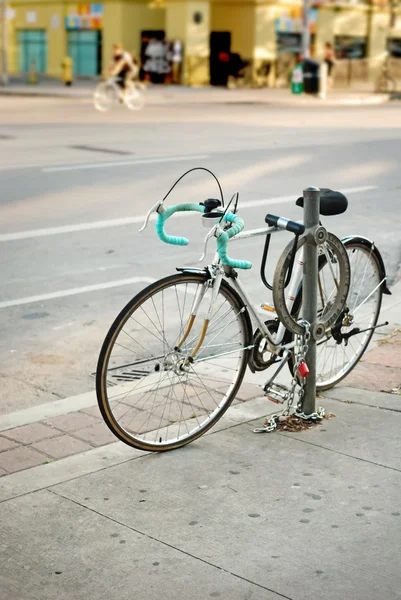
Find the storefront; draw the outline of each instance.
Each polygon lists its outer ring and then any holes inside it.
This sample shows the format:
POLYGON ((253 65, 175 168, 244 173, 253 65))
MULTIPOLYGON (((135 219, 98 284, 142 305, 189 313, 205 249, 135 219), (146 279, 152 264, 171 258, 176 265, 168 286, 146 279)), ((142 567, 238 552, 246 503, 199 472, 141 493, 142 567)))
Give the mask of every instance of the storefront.
MULTIPOLYGON (((97 76, 107 66, 110 60, 113 43, 120 42, 127 49, 143 59, 150 39, 163 33, 169 42, 177 41, 181 44, 182 82, 188 84, 203 84, 223 82, 221 68, 223 55, 231 52, 250 64, 251 76, 255 79, 260 68, 272 74, 269 83, 288 85, 288 71, 301 49, 302 0, 275 1, 252 0, 106 0, 102 3, 73 4, 59 0, 42 0, 35 5, 29 0, 11 0, 8 10, 9 73, 26 72, 33 60, 36 70, 56 77, 60 77, 62 60, 68 55, 73 58, 75 76, 97 76)), ((360 1, 356 0, 320 0, 311 4, 310 17, 311 55, 320 61, 324 58, 325 43, 330 42, 335 49, 337 60, 334 81, 345 85, 350 79, 350 75, 374 80, 381 68, 387 49, 396 61, 401 54, 401 8, 394 12, 387 0, 360 1)))
POLYGON ((37 29, 22 29, 17 31, 19 54, 19 71, 22 73, 28 73, 33 65, 37 73, 45 74, 47 70, 47 34, 45 30, 37 29))
POLYGON ((74 76, 95 76, 101 74, 102 70, 102 40, 103 18, 104 9, 102 4, 80 4, 78 5, 68 5, 65 20, 65 27, 67 34, 67 50, 68 56, 72 58, 73 63, 74 76))
POLYGON ((74 76, 98 76, 110 62, 113 43, 122 43, 126 49, 139 56, 141 51, 141 32, 163 30, 165 26, 165 9, 157 2, 152 4, 146 0, 127 1, 111 0, 101 3, 75 3, 53 0, 33 3, 28 0, 11 0, 7 10, 8 46, 8 69, 10 74, 26 73, 34 60, 36 72, 60 78, 63 59, 67 56, 73 58, 74 76))

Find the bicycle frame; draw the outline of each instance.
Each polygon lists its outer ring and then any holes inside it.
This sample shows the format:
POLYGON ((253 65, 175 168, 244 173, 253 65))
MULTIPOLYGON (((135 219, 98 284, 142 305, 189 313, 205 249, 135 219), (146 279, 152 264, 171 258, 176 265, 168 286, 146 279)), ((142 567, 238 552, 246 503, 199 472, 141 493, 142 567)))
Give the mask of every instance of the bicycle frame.
MULTIPOLYGON (((227 279, 229 279, 231 284, 238 293, 243 301, 252 318, 258 325, 267 340, 269 344, 269 350, 273 352, 279 348, 289 350, 294 347, 295 343, 294 341, 284 345, 282 343, 286 330, 285 326, 280 322, 277 333, 273 335, 270 333, 256 307, 245 289, 237 278, 231 278, 226 274, 227 279)), ((206 334, 207 328, 212 316, 214 308, 214 304, 224 275, 219 255, 216 252, 212 262, 208 268, 213 275, 211 284, 212 292, 206 318, 203 326, 201 335, 194 349, 191 353, 189 360, 194 360, 206 334)), ((301 283, 303 274, 303 251, 301 248, 301 255, 294 265, 293 274, 288 288, 287 301, 287 305, 290 311, 294 303, 297 291, 301 283)), ((176 346, 180 348, 188 336, 197 315, 198 310, 206 293, 207 288, 206 286, 199 291, 194 299, 191 311, 191 315, 182 338, 176 346)), ((268 227, 240 233, 231 240, 239 240, 281 232, 283 231, 273 227, 268 227)))
MULTIPOLYGON (((277 333, 273 336, 269 331, 257 310, 256 306, 251 299, 237 277, 232 282, 233 287, 237 290, 255 321, 274 349, 278 347, 291 349, 294 345, 294 341, 285 345, 281 345, 286 331, 285 327, 280 321, 277 333)), ((290 311, 295 301, 296 294, 302 281, 303 271, 303 250, 301 249, 301 253, 299 259, 295 261, 292 278, 288 287, 286 303, 290 311)), ((242 232, 232 238, 232 241, 262 236, 270 234, 282 233, 284 231, 273 227, 267 227, 242 232)))

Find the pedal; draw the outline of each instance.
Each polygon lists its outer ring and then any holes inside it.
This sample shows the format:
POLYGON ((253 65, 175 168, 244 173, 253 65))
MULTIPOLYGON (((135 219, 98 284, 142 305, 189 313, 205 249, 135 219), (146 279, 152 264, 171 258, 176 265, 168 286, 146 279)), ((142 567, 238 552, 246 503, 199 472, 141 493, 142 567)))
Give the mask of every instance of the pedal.
POLYGON ((278 404, 282 404, 286 402, 289 398, 290 390, 285 386, 281 384, 273 382, 266 386, 264 390, 266 398, 274 403, 278 404))

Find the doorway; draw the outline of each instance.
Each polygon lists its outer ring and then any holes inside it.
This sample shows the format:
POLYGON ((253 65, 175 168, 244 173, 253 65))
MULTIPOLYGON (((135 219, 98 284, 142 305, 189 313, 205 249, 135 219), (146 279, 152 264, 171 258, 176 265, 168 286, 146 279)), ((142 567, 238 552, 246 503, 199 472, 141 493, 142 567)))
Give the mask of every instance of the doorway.
POLYGON ((217 86, 227 86, 229 71, 229 62, 231 46, 231 32, 222 32, 211 32, 210 37, 210 84, 217 86))
POLYGON ((28 73, 32 63, 34 61, 36 73, 45 74, 47 69, 47 36, 45 30, 18 30, 19 62, 19 71, 22 73, 28 73))
POLYGON ((73 63, 74 75, 83 76, 93 76, 100 75, 102 67, 101 60, 102 38, 102 32, 98 30, 74 30, 68 32, 68 56, 72 57, 73 63))

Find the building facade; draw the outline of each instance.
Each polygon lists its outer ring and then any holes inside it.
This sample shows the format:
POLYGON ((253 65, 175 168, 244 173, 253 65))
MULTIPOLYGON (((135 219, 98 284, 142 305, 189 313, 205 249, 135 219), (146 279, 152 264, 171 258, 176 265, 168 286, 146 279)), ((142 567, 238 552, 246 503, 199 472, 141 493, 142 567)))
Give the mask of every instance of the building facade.
MULTIPOLYGON (((34 60, 36 72, 60 78, 63 58, 69 56, 73 59, 75 76, 95 76, 101 74, 109 63, 113 42, 121 42, 125 48, 140 57, 144 44, 156 34, 164 33, 168 40, 181 40, 184 49, 182 75, 182 82, 190 85, 214 83, 216 78, 217 61, 222 52, 237 53, 248 62, 252 80, 267 74, 278 85, 287 83, 286 66, 300 49, 302 18, 302 2, 294 0, 105 0, 101 3, 73 3, 60 0, 11 0, 7 10, 8 66, 11 74, 28 72, 34 60)), ((377 77, 387 50, 401 57, 401 11, 386 0, 373 0, 368 3, 356 0, 325 1, 311 4, 310 13, 311 43, 312 55, 319 59, 323 58, 325 42, 331 42, 335 48, 338 59, 336 78, 347 80, 350 76, 368 80, 377 77)))

